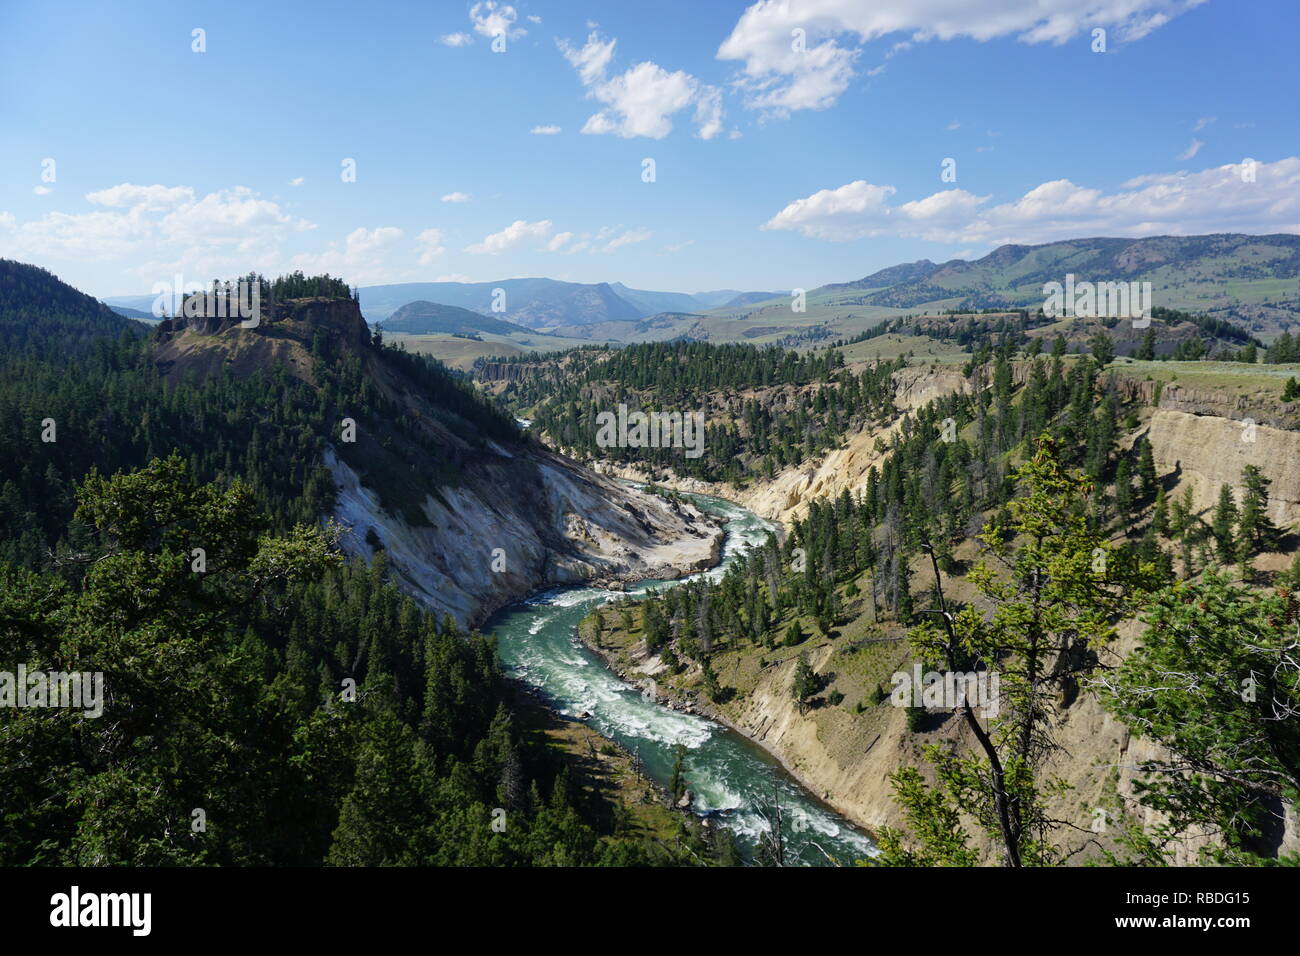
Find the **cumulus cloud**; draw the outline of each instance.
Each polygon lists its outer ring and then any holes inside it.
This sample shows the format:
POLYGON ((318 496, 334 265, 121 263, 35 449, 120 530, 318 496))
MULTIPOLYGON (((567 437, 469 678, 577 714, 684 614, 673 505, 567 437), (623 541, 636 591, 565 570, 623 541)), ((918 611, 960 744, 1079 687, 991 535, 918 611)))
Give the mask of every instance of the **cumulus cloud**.
POLYGON ((485 37, 491 38, 499 36, 504 36, 510 39, 517 39, 525 35, 527 31, 523 28, 515 25, 518 18, 517 12, 514 7, 506 4, 498 4, 492 0, 484 0, 484 2, 475 3, 469 13, 474 31, 485 37))
POLYGON ((327 273, 338 276, 346 276, 350 282, 359 283, 385 281, 393 276, 387 260, 398 245, 404 234, 400 228, 390 226, 371 229, 360 227, 349 233, 342 244, 331 242, 325 251, 318 253, 304 253, 293 256, 290 261, 291 268, 300 269, 309 274, 327 273))
POLYGON ((468 245, 465 251, 474 254, 497 255, 515 248, 530 241, 540 241, 551 237, 553 225, 549 219, 532 222, 517 219, 515 222, 498 232, 487 235, 481 242, 468 245))
POLYGON ((446 46, 456 48, 467 46, 473 43, 473 39, 468 33, 460 32, 448 34, 440 36, 440 42, 446 46))
POLYGON ((472 200, 472 195, 464 192, 455 191, 450 193, 445 194, 441 197, 441 201, 447 203, 464 203, 472 200))
POLYGON ((907 33, 911 42, 968 38, 983 41, 1012 35, 1022 42, 1061 44, 1097 26, 1113 30, 1120 43, 1138 40, 1204 0, 982 0, 978 3, 943 0, 760 0, 747 8, 716 53, 719 59, 741 61, 737 85, 745 91, 747 107, 780 117, 794 110, 828 108, 852 82, 861 44, 894 33, 907 33))
POLYGON ((859 180, 834 189, 824 189, 788 204, 760 228, 771 230, 793 230, 807 236, 833 241, 846 241, 875 235, 892 235, 952 243, 1038 243, 1082 236, 1112 236, 1185 235, 1216 232, 1300 233, 1300 158, 1291 157, 1254 166, 1254 182, 1246 174, 1246 162, 1213 167, 1201 171, 1152 174, 1131 179, 1115 192, 1081 186, 1064 179, 1042 183, 1012 202, 990 205, 989 198, 954 188, 899 204, 890 204, 896 189, 859 180))
POLYGON ((598 34, 593 31, 582 48, 575 48, 566 40, 562 39, 557 42, 565 59, 578 71, 580 81, 585 86, 591 86, 604 79, 607 67, 612 58, 616 40, 612 39, 605 41, 600 40, 598 34))
POLYGON ((289 181, 289 185, 292 187, 297 187, 303 185, 304 181, 305 181, 304 177, 297 177, 289 181))
POLYGON ((558 135, 561 131, 561 127, 557 125, 540 125, 532 128, 530 132, 534 135, 558 135))
POLYGON ((446 252, 442 233, 440 229, 432 228, 423 231, 415 237, 418 254, 418 264, 423 265, 428 265, 446 252))
POLYGON ((19 222, 11 213, 0 214, 0 256, 31 261, 67 260, 83 262, 129 259, 133 265, 124 272, 150 281, 178 270, 197 277, 239 274, 253 267, 267 272, 280 266, 279 247, 292 234, 314 228, 312 223, 289 215, 277 203, 262 198, 244 186, 198 195, 192 187, 125 183, 86 194, 85 199, 94 209, 84 212, 51 211, 31 221, 19 222))
POLYGON ((608 71, 616 43, 615 39, 603 40, 593 31, 581 48, 562 39, 557 42, 564 57, 577 71, 588 97, 603 104, 604 108, 588 118, 581 131, 587 134, 611 134, 626 138, 642 137, 662 139, 672 130, 671 115, 693 105, 700 138, 710 139, 722 131, 722 97, 719 88, 704 84, 685 71, 669 71, 650 60, 636 64, 619 75, 609 76, 608 71))

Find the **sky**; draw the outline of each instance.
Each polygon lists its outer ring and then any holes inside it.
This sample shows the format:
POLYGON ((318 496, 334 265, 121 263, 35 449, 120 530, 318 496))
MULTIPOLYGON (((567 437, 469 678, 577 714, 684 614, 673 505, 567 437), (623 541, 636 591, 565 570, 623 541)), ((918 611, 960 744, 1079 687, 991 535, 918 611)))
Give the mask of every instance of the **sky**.
POLYGON ((778 291, 852 280, 898 262, 978 257, 1003 244, 1090 236, 1300 232, 1300 59, 1294 55, 1300 9, 1296 0, 833 0, 562 2, 141 2, 121 4, 0 1, 0 256, 41 265, 93 296, 151 293, 155 284, 291 271, 328 272, 360 285, 410 281, 489 281, 526 275, 684 292, 723 289, 778 291))

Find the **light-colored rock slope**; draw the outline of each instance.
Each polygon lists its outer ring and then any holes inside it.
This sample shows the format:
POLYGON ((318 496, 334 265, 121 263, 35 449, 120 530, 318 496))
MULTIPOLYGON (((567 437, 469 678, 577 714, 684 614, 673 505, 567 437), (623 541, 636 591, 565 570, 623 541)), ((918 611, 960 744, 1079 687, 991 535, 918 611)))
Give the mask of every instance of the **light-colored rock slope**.
POLYGON ((1178 493, 1190 486, 1198 511, 1215 507, 1222 485, 1232 486, 1239 502, 1243 467, 1255 464, 1271 482, 1269 516, 1280 528, 1300 524, 1300 434, 1260 424, 1252 427, 1242 421, 1215 416, 1190 414, 1158 407, 1153 413, 1149 428, 1149 438, 1158 472, 1163 475, 1173 473, 1179 481, 1178 493))
POLYGON ((531 448, 517 454, 497 447, 502 471, 535 470, 527 500, 512 494, 512 484, 488 466, 472 480, 440 491, 445 504, 428 495, 421 507, 430 524, 416 526, 382 508, 375 492, 363 486, 357 473, 330 450, 325 460, 339 488, 335 515, 350 531, 342 542, 346 551, 369 559, 373 552, 366 535, 373 528, 404 588, 440 614, 449 614, 463 625, 476 625, 497 609, 547 587, 585 582, 675 577, 678 573, 712 566, 719 559, 724 531, 694 506, 667 500, 594 474, 555 454, 531 448))

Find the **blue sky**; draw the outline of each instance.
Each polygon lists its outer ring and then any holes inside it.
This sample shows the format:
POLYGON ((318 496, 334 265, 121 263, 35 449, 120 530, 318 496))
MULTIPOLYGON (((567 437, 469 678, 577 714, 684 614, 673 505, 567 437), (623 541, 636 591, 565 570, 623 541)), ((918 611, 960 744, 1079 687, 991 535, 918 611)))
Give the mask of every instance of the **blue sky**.
POLYGON ((806 2, 506 3, 52 3, 5 0, 0 19, 0 256, 38 263, 95 296, 145 292, 178 273, 195 282, 255 269, 329 271, 361 284, 455 278, 476 281, 531 275, 672 290, 810 288, 916 258, 978 257, 1005 241, 1038 242, 1073 236, 1300 231, 1296 39, 1300 8, 1294 1, 1142 0, 810 0, 806 2), (356 160, 355 182, 342 181, 344 159, 356 160), (1095 28, 1105 29, 1106 51, 1093 52, 1095 28), (655 182, 642 182, 644 159, 654 159, 655 182), (942 179, 944 159, 955 160, 955 180, 942 179), (206 52, 194 52, 193 30, 202 29, 206 52))

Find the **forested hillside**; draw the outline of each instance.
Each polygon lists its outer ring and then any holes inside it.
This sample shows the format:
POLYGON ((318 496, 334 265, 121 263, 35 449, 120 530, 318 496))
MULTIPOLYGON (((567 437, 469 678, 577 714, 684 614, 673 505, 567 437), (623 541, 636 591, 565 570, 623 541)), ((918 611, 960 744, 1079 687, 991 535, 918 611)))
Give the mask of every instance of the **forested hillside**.
POLYGON ((890 376, 902 363, 882 361, 855 373, 844 368, 843 357, 834 351, 801 355, 793 350, 737 345, 673 342, 625 346, 619 350, 579 349, 557 358, 521 357, 514 362, 528 367, 529 374, 505 386, 500 396, 522 414, 534 419, 536 430, 579 457, 671 465, 678 473, 711 481, 740 481, 752 476, 772 476, 779 469, 835 447, 849 432, 889 420, 894 413, 890 376), (622 403, 632 411, 671 410, 704 414, 706 457, 690 458, 679 448, 599 447, 596 415, 622 403))
MULTIPOLYGON (((1268 459, 1250 460, 1220 491, 1214 508, 1199 506, 1177 472, 1157 467, 1149 436, 1160 394, 1137 386, 1102 347, 1088 357, 1038 354, 1038 342, 1004 330, 976 338, 967 370, 974 388, 930 400, 877 441, 881 462, 835 498, 814 498, 784 536, 733 565, 719 582, 696 582, 588 621, 589 634, 622 671, 651 674, 672 699, 699 701, 730 722, 769 726, 778 693, 832 741, 844 740, 840 765, 885 733, 908 754, 891 773, 895 823, 881 830, 882 864, 956 865, 995 860, 1014 865, 1051 865, 1072 861, 1084 843, 1059 816, 1092 811, 1069 801, 1070 759, 1062 741, 1061 721, 1092 706, 1159 746, 1139 765, 1133 790, 1104 779, 1106 836, 1091 840, 1085 859, 1151 865, 1198 858, 1232 865, 1296 861, 1293 835, 1283 839, 1285 808, 1300 799, 1300 677, 1293 665, 1300 565, 1294 528, 1275 524, 1268 459), (971 705, 890 707, 891 671, 910 671, 913 661, 928 671, 1000 674, 1003 691, 999 713, 987 716, 971 705), (1142 627, 1136 647, 1118 635, 1142 627)), ((646 406, 664 407, 680 397, 674 346, 660 346, 659 362, 638 361, 630 348, 615 362, 586 364, 588 393, 616 398, 635 383, 646 406)), ((713 347, 696 346, 695 369, 742 365, 713 347)), ((799 367, 792 355, 773 351, 757 368, 799 367)), ((707 450, 721 470, 734 451, 727 445, 707 450)), ((791 460, 814 449, 791 442, 791 460)), ((627 452, 657 462, 645 449, 627 452)))
MULTIPOLYGON (((387 423, 381 434, 412 444, 430 440, 375 383, 376 368, 415 387, 449 434, 470 445, 518 434, 512 421, 435 362, 384 348, 375 336, 347 349, 327 326, 315 340, 307 370, 280 364, 194 376, 160 357, 182 329, 168 320, 151 336, 41 271, 6 264, 0 386, 0 632, 6 669, 102 672, 103 715, 92 719, 49 708, 0 708, 0 862, 7 864, 575 864, 672 862, 676 851, 633 836, 628 821, 570 782, 569 766, 518 721, 513 692, 499 673, 493 641, 426 612, 390 581, 382 551, 369 565, 342 557, 330 515, 335 486, 321 460, 343 407, 362 421, 387 423)), ((297 304, 350 295, 338 280, 297 275, 264 286, 275 315, 299 315, 297 304)))

